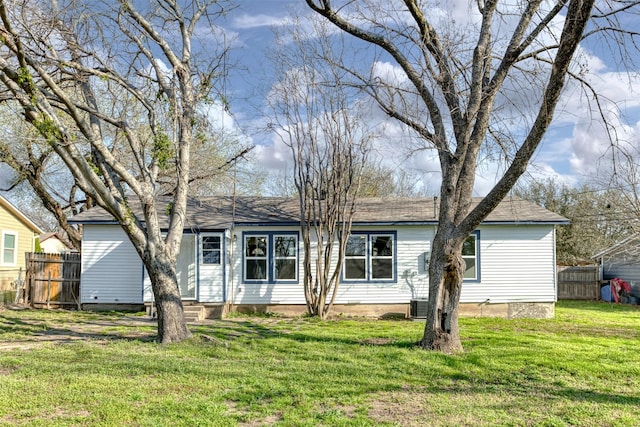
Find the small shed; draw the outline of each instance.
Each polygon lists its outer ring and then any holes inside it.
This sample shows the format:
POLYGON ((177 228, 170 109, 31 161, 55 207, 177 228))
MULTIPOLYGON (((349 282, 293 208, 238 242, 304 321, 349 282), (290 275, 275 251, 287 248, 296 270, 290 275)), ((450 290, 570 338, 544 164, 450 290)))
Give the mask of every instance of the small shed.
POLYGON ((611 279, 618 278, 622 279, 630 284, 635 294, 640 292, 640 233, 636 233, 606 249, 592 256, 592 259, 598 263, 600 268, 600 279, 603 284, 607 284, 611 279))

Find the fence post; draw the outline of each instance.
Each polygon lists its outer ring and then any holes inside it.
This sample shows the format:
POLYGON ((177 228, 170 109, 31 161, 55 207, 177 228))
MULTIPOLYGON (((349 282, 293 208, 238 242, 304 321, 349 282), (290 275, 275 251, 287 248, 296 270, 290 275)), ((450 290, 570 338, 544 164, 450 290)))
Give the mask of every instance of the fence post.
POLYGON ((47 309, 50 309, 50 302, 51 284, 51 271, 49 271, 48 274, 48 279, 47 298, 47 309))

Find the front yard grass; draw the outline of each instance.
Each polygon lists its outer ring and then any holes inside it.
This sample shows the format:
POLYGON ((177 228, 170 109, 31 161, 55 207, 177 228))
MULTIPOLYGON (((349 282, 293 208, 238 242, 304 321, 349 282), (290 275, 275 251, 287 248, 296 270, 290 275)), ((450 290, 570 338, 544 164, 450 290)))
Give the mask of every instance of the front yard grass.
POLYGON ((447 355, 421 351, 413 345, 422 336, 423 321, 342 319, 323 322, 308 318, 240 317, 190 326, 195 337, 184 344, 162 346, 153 342, 156 325, 141 315, 35 310, 0 310, 0 425, 37 426, 129 425, 144 426, 321 426, 451 426, 632 426, 640 424, 640 311, 638 307, 598 303, 560 302, 553 320, 460 319, 465 354, 447 355))

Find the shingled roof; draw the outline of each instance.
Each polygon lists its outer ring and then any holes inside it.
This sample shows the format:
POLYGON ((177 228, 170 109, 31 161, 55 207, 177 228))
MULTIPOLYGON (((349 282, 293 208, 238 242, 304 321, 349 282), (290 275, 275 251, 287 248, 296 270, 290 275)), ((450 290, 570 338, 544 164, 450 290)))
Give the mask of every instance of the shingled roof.
MULTIPOLYGON (((269 197, 255 197, 241 196, 234 198, 230 196, 205 197, 188 201, 186 227, 195 230, 221 230, 230 228, 232 224, 239 225, 299 225, 298 199, 269 197)), ((421 224, 437 224, 436 198, 364 198, 357 201, 354 224, 368 225, 421 224)), ((549 224, 568 224, 568 219, 525 200, 514 198, 505 198, 482 224, 544 223, 549 224)), ((93 208, 71 218, 71 222, 88 224, 113 223, 113 218, 101 208, 93 208)), ((168 226, 168 217, 164 214, 159 215, 164 227, 168 226)), ((474 198, 473 205, 477 204, 482 198, 474 198)))

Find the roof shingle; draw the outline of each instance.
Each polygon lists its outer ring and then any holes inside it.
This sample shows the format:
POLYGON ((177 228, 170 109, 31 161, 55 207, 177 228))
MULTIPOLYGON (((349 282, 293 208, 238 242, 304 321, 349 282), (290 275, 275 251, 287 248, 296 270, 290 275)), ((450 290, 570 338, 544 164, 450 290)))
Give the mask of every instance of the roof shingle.
MULTIPOLYGON (((197 230, 220 230, 230 228, 232 224, 241 225, 259 224, 294 225, 299 223, 298 199, 270 197, 230 196, 213 196, 204 198, 192 199, 188 201, 186 227, 197 230)), ((364 198, 358 200, 353 224, 412 224, 437 223, 437 198, 364 198)), ((535 204, 525 200, 516 198, 505 198, 483 223, 533 223, 564 224, 569 223, 567 219, 535 204)), ((73 217, 71 221, 75 223, 111 223, 114 219, 102 208, 93 208, 73 217)), ((160 213, 161 226, 168 227, 168 215, 160 213)), ((482 199, 474 198, 472 207, 482 199)))

